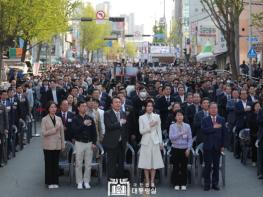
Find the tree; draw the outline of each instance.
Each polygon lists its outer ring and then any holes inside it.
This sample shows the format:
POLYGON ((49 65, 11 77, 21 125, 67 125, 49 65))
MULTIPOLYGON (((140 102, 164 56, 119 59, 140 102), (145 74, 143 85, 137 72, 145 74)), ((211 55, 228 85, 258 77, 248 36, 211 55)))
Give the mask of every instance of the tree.
POLYGON ((154 36, 153 43, 164 43, 166 42, 166 38, 165 33, 166 35, 166 29, 165 25, 158 24, 160 25, 155 24, 153 27, 154 36))
POLYGON ((170 34, 168 39, 167 42, 171 45, 175 47, 176 47, 176 45, 180 43, 181 40, 178 34, 178 22, 177 22, 173 19, 172 21, 170 34))
POLYGON ((22 56, 21 61, 24 61, 28 43, 34 39, 35 41, 40 43, 45 42, 50 42, 52 38, 60 33, 68 31, 68 21, 71 14, 75 8, 78 2, 72 3, 68 0, 55 0, 57 1, 49 0, 36 0, 32 1, 26 0, 21 0, 25 2, 24 3, 25 8, 23 10, 24 20, 20 21, 21 27, 20 31, 21 33, 19 36, 24 39, 23 53, 22 56))
POLYGON ((221 31, 225 39, 227 44, 228 54, 229 57, 232 70, 232 74, 234 79, 238 79, 239 69, 238 61, 239 59, 239 19, 240 15, 244 8, 243 1, 244 0, 201 0, 201 2, 204 8, 211 18, 216 27, 221 31))
MULTIPOLYGON (((252 23, 253 21, 253 27, 254 25, 257 29, 262 30, 263 26, 263 11, 261 11, 261 12, 253 14, 252 17, 253 15, 253 19, 252 23)), ((263 0, 260 1, 263 3, 263 0)))
POLYGON ((134 58, 136 57, 137 50, 136 45, 132 42, 126 42, 125 45, 125 52, 128 57, 133 59, 134 58))
MULTIPOLYGON (((104 24, 96 24, 95 20, 87 22, 82 22, 80 25, 80 36, 81 54, 82 58, 85 50, 88 54, 95 50, 104 48, 104 40, 105 36, 109 35, 109 31, 110 29, 109 24, 106 20, 104 24)), ((88 6, 83 6, 83 4, 80 8, 80 13, 79 17, 87 17, 95 19, 96 18, 96 14, 94 9, 91 5, 91 4, 86 5, 88 6)))
POLYGON ((103 51, 108 61, 109 60, 118 60, 120 56, 120 55, 123 51, 123 49, 120 45, 118 41, 112 41, 112 46, 110 47, 105 47, 104 46, 103 51))

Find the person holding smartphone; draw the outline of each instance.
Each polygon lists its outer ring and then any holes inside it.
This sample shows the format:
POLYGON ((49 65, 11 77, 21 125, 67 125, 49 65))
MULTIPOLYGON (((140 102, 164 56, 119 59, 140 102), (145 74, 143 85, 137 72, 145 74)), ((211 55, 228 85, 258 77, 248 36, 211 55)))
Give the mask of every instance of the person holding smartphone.
POLYGON ((155 188, 154 180, 155 180, 156 169, 159 169, 164 167, 163 158, 162 160, 161 150, 163 149, 163 145, 161 127, 161 122, 160 118, 158 114, 153 113, 154 107, 154 103, 151 99, 146 101, 145 110, 145 114, 139 117, 139 130, 142 136, 141 141, 140 155, 139 157, 138 168, 139 168, 144 170, 145 180, 145 187, 147 188, 148 187, 155 188))
POLYGON ((175 118, 176 122, 170 125, 169 134, 169 139, 171 140, 172 144, 172 148, 171 152, 173 165, 172 180, 172 184, 174 185, 174 189, 178 191, 181 186, 181 190, 186 190, 187 180, 187 168, 188 158, 190 154, 190 150, 192 146, 192 135, 191 128, 189 124, 184 123, 184 115, 182 110, 178 110, 173 114, 175 114, 175 118))

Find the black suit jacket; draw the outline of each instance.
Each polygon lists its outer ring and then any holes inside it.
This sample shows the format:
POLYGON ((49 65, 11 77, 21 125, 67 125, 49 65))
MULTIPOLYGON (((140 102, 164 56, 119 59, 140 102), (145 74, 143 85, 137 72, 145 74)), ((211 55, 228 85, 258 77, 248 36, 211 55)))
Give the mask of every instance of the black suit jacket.
POLYGON ((170 102, 168 102, 167 103, 166 98, 167 97, 163 96, 161 98, 157 100, 157 109, 159 110, 161 121, 161 126, 162 130, 166 129, 166 123, 169 112, 168 108, 171 104, 172 102, 176 102, 174 97, 171 97, 170 95, 170 102))
POLYGON ((204 135, 204 144, 203 146, 204 150, 213 150, 211 149, 219 150, 226 145, 224 143, 226 133, 226 129, 225 122, 224 118, 220 116, 216 116, 216 121, 217 123, 222 125, 222 127, 220 128, 213 128, 213 124, 211 116, 210 116, 203 118, 201 125, 201 129, 204 135))
POLYGON ((193 131, 193 126, 194 118, 195 114, 196 114, 203 109, 201 108, 200 104, 198 107, 198 111, 196 111, 196 108, 194 104, 190 104, 192 105, 187 106, 185 111, 185 115, 187 118, 192 129, 193 131))
MULTIPOLYGON (((65 93, 63 89, 57 88, 56 91, 57 98, 58 104, 65 98, 65 93)), ((52 91, 50 88, 47 92, 47 101, 54 101, 52 93, 52 91)))
POLYGON ((15 99, 17 102, 17 109, 18 119, 23 118, 21 119, 26 120, 26 116, 29 115, 29 106, 28 101, 25 95, 23 95, 21 100, 19 100, 18 95, 15 95, 15 99))
POLYGON ((62 112, 58 112, 57 115, 58 116, 60 117, 63 123, 64 127, 66 127, 66 130, 64 130, 65 141, 72 141, 73 136, 72 131, 72 123, 74 116, 75 115, 71 112, 69 111, 68 110, 67 115, 65 122, 64 121, 62 116, 62 112))
MULTIPOLYGON (((248 117, 251 112, 246 112, 244 109, 242 102, 242 100, 238 101, 235 105, 236 122, 236 126, 238 130, 238 131, 242 129, 247 127, 248 125, 247 126, 248 117)), ((252 110, 252 102, 251 104, 248 100, 247 102, 247 105, 251 107, 252 110)))
MULTIPOLYGON (((110 110, 105 112, 104 115, 105 133, 105 135, 103 139, 103 146, 107 149, 113 149, 118 147, 119 141, 119 139, 121 136, 123 148, 124 146, 125 148, 128 140, 128 138, 127 123, 123 125, 120 125, 120 123, 117 118, 114 111, 112 109, 110 110)), ((126 115, 125 113, 121 111, 121 115, 120 113, 121 119, 126 119, 126 115)))
POLYGON ((258 128, 259 126, 258 134, 258 138, 261 144, 262 147, 263 145, 263 109, 261 109, 258 114, 257 118, 258 128))

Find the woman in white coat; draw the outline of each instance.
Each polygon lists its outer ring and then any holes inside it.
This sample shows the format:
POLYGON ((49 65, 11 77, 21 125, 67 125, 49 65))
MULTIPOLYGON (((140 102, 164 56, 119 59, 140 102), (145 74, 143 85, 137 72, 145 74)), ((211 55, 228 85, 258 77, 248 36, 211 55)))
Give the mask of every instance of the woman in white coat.
POLYGON ((138 168, 143 169, 144 169, 145 181, 145 187, 149 187, 154 188, 155 186, 154 182, 155 178, 156 170, 164 167, 163 158, 162 160, 161 150, 163 149, 163 145, 161 127, 161 123, 160 118, 158 114, 153 113, 154 105, 154 104, 152 100, 148 100, 146 103, 145 110, 145 114, 139 117, 139 130, 142 135, 140 153, 138 165, 138 168))

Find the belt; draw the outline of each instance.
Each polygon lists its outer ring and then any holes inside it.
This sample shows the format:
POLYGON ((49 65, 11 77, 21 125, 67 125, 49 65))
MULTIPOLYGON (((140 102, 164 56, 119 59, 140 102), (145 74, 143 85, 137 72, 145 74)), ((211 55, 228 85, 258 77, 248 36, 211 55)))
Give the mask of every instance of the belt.
POLYGON ((78 139, 76 139, 76 141, 84 143, 88 143, 93 141, 88 140, 78 139))

